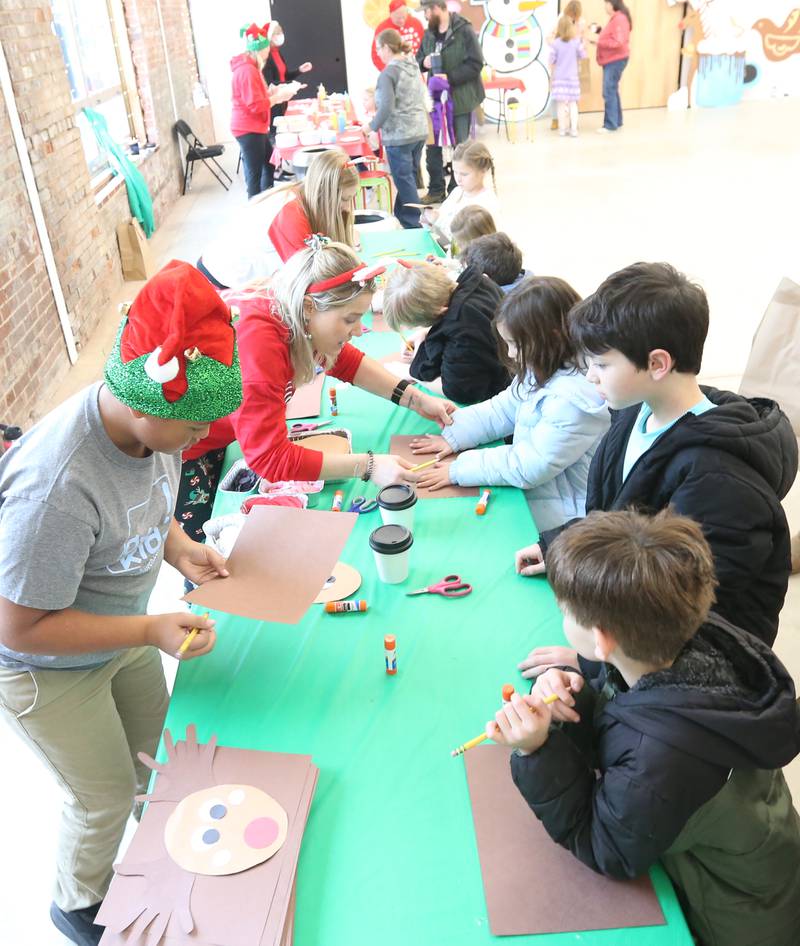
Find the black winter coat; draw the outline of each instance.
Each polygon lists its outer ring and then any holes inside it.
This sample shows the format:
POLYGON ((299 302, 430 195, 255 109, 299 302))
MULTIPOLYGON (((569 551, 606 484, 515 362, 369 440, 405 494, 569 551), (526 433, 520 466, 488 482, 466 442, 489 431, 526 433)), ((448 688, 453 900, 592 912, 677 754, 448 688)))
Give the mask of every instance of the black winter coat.
MULTIPOLYGON (((790 572, 790 534, 781 501, 793 483, 798 467, 797 441, 789 420, 774 401, 758 398, 747 399, 727 391, 703 388, 704 393, 717 407, 701 415, 685 414, 637 460, 623 484, 622 471, 629 436, 639 411, 638 405, 613 413, 612 424, 593 457, 588 478, 586 511, 633 508, 654 512, 669 507, 698 521, 711 547, 719 583, 714 611, 772 645, 775 639, 790 572)), ((542 533, 540 544, 544 555, 560 529, 542 533)))
POLYGON ((516 785, 551 837, 592 869, 616 878, 637 877, 661 859, 676 886, 690 924, 703 946, 796 946, 800 941, 800 823, 780 769, 800 752, 800 714, 791 677, 772 651, 759 640, 712 614, 669 669, 645 675, 629 690, 613 666, 581 663, 600 672, 576 697, 581 723, 554 725, 544 746, 530 756, 511 755, 511 772, 516 785))
POLYGON ((426 71, 423 62, 426 57, 435 51, 437 44, 441 43, 442 68, 447 77, 450 87, 455 115, 470 113, 481 104, 485 96, 481 75, 484 62, 483 53, 472 24, 460 14, 450 13, 450 28, 445 37, 429 28, 425 30, 421 45, 416 55, 421 70, 426 71))
POLYGON ((484 401, 505 390, 510 381, 509 373, 500 360, 497 340, 494 335, 492 324, 503 295, 500 289, 475 266, 468 266, 460 274, 447 311, 430 329, 426 338, 419 347, 410 368, 411 375, 422 381, 430 381, 441 376, 444 396, 459 403, 468 405, 484 401))

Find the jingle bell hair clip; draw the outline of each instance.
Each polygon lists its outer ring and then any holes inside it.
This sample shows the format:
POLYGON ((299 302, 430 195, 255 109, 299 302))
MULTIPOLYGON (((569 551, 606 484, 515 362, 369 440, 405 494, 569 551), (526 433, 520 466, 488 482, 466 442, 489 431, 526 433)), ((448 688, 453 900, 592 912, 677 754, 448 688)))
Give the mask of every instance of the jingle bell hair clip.
POLYGON ((362 265, 330 278, 319 282, 310 284, 307 291, 311 293, 320 293, 348 283, 355 283, 363 290, 367 283, 386 271, 386 266, 378 265, 370 267, 362 265))

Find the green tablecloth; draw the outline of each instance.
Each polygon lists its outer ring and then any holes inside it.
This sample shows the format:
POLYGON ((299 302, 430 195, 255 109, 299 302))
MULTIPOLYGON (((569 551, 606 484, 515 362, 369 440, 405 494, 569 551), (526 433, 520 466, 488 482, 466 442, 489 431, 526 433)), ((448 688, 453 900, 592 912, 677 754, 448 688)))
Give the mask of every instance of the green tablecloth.
MULTIPOLYGON (((366 539, 380 521, 377 511, 360 517, 342 558, 360 570, 364 580, 358 594, 370 603, 367 614, 328 615, 315 605, 297 626, 259 623, 216 613, 218 641, 211 655, 180 666, 166 725, 177 734, 193 721, 203 741, 215 732, 222 746, 311 754, 321 772, 302 848, 297 881, 296 946, 469 946, 491 942, 463 761, 451 758, 449 750, 479 733, 497 708, 503 683, 527 686, 514 667, 534 645, 563 641, 558 611, 546 580, 518 578, 513 570, 513 551, 536 537, 522 492, 494 487, 487 515, 475 516, 475 499, 428 500, 417 505, 409 580, 397 587, 379 583, 366 539), (475 586, 472 596, 451 601, 437 596, 404 597, 404 593, 452 572, 458 573, 475 586), (398 675, 390 678, 384 671, 383 634, 397 636, 398 675)), ((338 382, 339 423, 352 431, 354 451, 388 449, 390 435, 435 429, 412 413, 338 382)), ((659 868, 652 873, 668 926, 519 938, 514 945, 689 946, 692 942, 668 879, 659 868)), ((357 342, 372 355, 383 355, 399 344, 396 335, 370 333, 357 342)), ((216 513, 236 510, 242 497, 217 496, 216 513)), ((344 484, 346 501, 359 492, 360 482, 344 484)), ((328 508, 334 485, 328 485, 318 508, 328 508)), ((240 455, 235 445, 228 452, 228 463, 240 455)))
POLYGON ((388 266, 394 262, 393 256, 401 256, 417 262, 424 260, 427 255, 431 254, 441 257, 446 255, 427 229, 421 228, 398 231, 361 232, 360 237, 361 248, 360 253, 366 264, 379 263, 388 266))

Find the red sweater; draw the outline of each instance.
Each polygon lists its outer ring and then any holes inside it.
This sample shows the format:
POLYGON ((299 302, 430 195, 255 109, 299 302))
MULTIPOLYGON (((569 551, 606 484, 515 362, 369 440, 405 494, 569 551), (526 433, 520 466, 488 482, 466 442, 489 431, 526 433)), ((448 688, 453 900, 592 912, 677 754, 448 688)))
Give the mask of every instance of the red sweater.
MULTIPOLYGON (((422 42, 424 31, 422 23, 412 15, 408 15, 402 30, 398 30, 403 40, 411 43, 413 56, 416 54, 422 42)), ((378 70, 382 71, 385 67, 377 52, 377 37, 386 29, 397 29, 390 17, 378 25, 375 31, 372 46, 372 61, 378 70)))
POLYGON ((311 235, 311 226, 302 208, 300 201, 296 198, 290 199, 278 213, 268 229, 268 234, 271 244, 284 263, 298 251, 306 248, 304 240, 311 235))
POLYGON ((597 63, 602 66, 621 59, 630 58, 629 39, 631 30, 628 18, 620 11, 616 11, 611 17, 598 36, 597 47, 597 63))
MULTIPOLYGON (((276 301, 270 292, 229 292, 223 294, 226 304, 239 306, 240 318, 236 325, 243 384, 243 403, 235 413, 213 423, 208 436, 183 454, 183 460, 189 460, 238 440, 249 468, 270 481, 319 479, 323 459, 323 453, 296 445, 288 439, 286 423, 286 404, 294 392, 293 373, 289 345, 289 332, 279 315, 276 301)), ((352 382, 364 356, 363 352, 347 343, 328 374, 341 380, 352 382)))
POLYGON ((270 102, 268 90, 257 64, 249 54, 241 54, 231 59, 232 79, 231 133, 236 136, 252 133, 267 134, 270 123, 270 102))

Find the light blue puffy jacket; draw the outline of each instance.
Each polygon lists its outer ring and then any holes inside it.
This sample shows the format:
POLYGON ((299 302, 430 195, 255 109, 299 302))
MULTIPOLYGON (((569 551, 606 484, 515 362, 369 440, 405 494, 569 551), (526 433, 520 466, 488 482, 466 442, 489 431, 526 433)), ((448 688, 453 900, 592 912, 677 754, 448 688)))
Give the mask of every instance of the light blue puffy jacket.
POLYGON ((515 381, 504 391, 487 401, 458 410, 453 416, 454 423, 443 430, 442 435, 454 451, 466 451, 450 465, 450 479, 458 485, 509 485, 524 489, 538 531, 554 528, 573 518, 585 516, 587 480, 591 460, 600 440, 610 425, 608 408, 591 383, 577 370, 560 370, 540 389, 530 374, 520 385, 515 381), (478 450, 469 449, 513 434, 513 444, 478 450))

